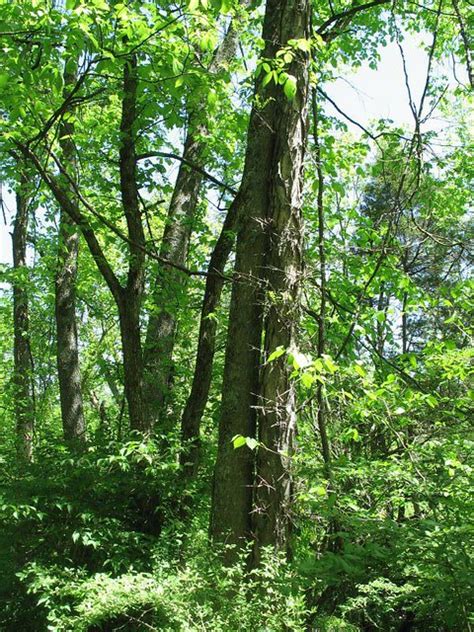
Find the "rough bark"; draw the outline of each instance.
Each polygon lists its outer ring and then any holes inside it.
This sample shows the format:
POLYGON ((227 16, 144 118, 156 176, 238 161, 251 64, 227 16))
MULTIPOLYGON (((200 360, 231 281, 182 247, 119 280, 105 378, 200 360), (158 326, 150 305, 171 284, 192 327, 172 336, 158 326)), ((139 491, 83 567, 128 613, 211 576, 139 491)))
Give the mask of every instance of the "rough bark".
POLYGON ((140 311, 144 288, 145 247, 145 238, 139 205, 139 196, 136 175, 135 127, 138 79, 137 78, 137 60, 134 54, 124 64, 124 94, 122 102, 122 112, 120 129, 121 135, 121 143, 119 156, 120 164, 120 184, 122 201, 129 237, 129 263, 126 286, 121 289, 118 302, 120 327, 124 362, 124 386, 129 409, 131 429, 149 433, 151 420, 145 415, 143 404, 143 359, 140 332, 140 311))
MULTIPOLYGON (((268 363, 269 355, 279 348, 292 349, 295 329, 299 319, 299 294, 302 272, 302 220, 301 215, 304 156, 308 132, 307 108, 309 81, 309 65, 307 56, 301 55, 290 67, 297 80, 297 93, 291 102, 283 97, 275 131, 271 178, 269 184, 269 201, 267 219, 269 234, 265 264, 266 294, 266 312, 264 326, 264 362, 261 373, 258 421, 260 448, 257 456, 255 497, 254 502, 255 533, 254 564, 258 563, 263 547, 271 546, 279 550, 288 551, 291 525, 292 482, 291 475, 291 458, 294 447, 296 424, 294 383, 290 376, 292 370, 285 355, 268 363)), ((303 0, 284 3, 280 30, 278 34, 279 40, 309 38, 310 2, 303 0)))
POLYGON ((14 337, 14 366, 13 377, 15 405, 17 452, 19 460, 23 462, 31 461, 33 452, 34 410, 34 402, 29 331, 28 282, 27 261, 26 261, 29 202, 27 190, 27 177, 21 171, 16 194, 16 214, 12 237, 13 263, 15 274, 13 285, 13 315, 14 337))
MULTIPOLYGON (((306 54, 301 52, 289 70, 297 79, 297 96, 291 101, 286 97, 281 86, 270 84, 265 88, 257 81, 255 103, 251 114, 244 171, 238 202, 239 228, 236 251, 235 280, 232 292, 224 373, 222 402, 211 514, 211 534, 215 539, 238 545, 250 539, 252 530, 251 520, 254 465, 253 453, 245 447, 235 450, 231 439, 236 435, 255 436, 256 408, 265 400, 267 404, 261 414, 262 424, 261 437, 268 440, 268 448, 281 443, 288 444, 292 433, 291 393, 285 397, 287 378, 286 369, 264 371, 262 386, 262 399, 258 396, 264 286, 269 283, 272 296, 288 305, 292 301, 284 299, 284 291, 296 296, 299 278, 300 240, 299 215, 301 166, 306 134, 306 107, 308 72, 306 54), (280 410, 291 416, 272 429, 274 416, 280 410), (265 252, 269 243, 274 250, 265 261, 265 252)), ((308 38, 308 2, 302 1, 267 0, 263 28, 264 58, 271 59, 289 39, 308 38)), ((281 310, 272 305, 266 319, 266 352, 280 344, 288 345, 291 341, 292 325, 285 320, 292 308, 281 310)), ((285 467, 285 480, 278 481, 277 496, 286 495, 286 468, 279 454, 280 465, 270 460, 261 460, 259 476, 262 482, 274 477, 266 468, 285 467)), ((267 524, 277 521, 268 515, 268 501, 260 498, 260 517, 257 525, 260 541, 266 543, 267 524)))
POLYGON ((123 290, 118 304, 120 329, 123 357, 124 381, 124 389, 129 411, 130 423, 131 430, 147 433, 151 430, 143 408, 143 364, 140 334, 140 295, 128 290, 123 290))
POLYGON ((60 218, 58 253, 58 264, 55 281, 55 311, 57 334, 57 361, 62 421, 64 437, 67 443, 79 445, 85 443, 85 420, 84 416, 76 318, 76 286, 78 247, 79 237, 77 229, 70 217, 61 211, 60 218))
MULTIPOLYGON (((172 357, 175 339, 178 313, 186 281, 184 275, 177 269, 169 265, 160 269, 154 282, 153 297, 154 310, 150 315, 147 331, 144 351, 145 377, 145 398, 147 413, 152 425, 156 424, 161 417, 161 431, 165 432, 170 429, 164 422, 162 413, 169 389, 172 370, 172 357)), ((183 160, 180 166, 168 212, 165 228, 160 248, 160 256, 175 265, 184 266, 188 257, 189 245, 195 219, 203 177, 202 173, 194 169, 190 165, 202 166, 206 148, 206 137, 208 130, 201 111, 191 111, 189 115, 187 136, 184 145, 183 160)), ((236 52, 238 41, 239 25, 233 20, 222 42, 215 52, 213 60, 209 68, 211 74, 217 72, 232 59, 236 52)), ((240 4, 245 7, 250 3, 246 0, 240 4)))
MULTIPOLYGON (((58 255, 55 283, 55 311, 57 335, 57 363, 62 422, 65 441, 72 446, 79 446, 84 443, 86 438, 78 344, 76 313, 76 287, 79 241, 79 230, 66 211, 60 208, 58 255)), ((73 124, 67 120, 62 123, 60 130, 60 140, 63 161, 72 177, 76 174, 75 148, 72 138, 74 131, 73 124)), ((67 98, 67 90, 76 83, 75 72, 65 72, 65 98, 67 98)))

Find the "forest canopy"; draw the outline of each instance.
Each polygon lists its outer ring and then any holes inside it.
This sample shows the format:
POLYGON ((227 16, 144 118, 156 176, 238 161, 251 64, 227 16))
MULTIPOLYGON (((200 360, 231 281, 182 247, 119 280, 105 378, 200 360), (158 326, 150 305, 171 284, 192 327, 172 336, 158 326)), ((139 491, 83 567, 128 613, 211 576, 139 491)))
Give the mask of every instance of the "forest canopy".
POLYGON ((0 629, 5 631, 242 630, 348 632, 470 632, 474 631, 473 282, 472 48, 474 15, 468 0, 176 0, 0 0, 0 222, 0 629), (364 89, 372 92, 370 115, 364 110, 364 89))

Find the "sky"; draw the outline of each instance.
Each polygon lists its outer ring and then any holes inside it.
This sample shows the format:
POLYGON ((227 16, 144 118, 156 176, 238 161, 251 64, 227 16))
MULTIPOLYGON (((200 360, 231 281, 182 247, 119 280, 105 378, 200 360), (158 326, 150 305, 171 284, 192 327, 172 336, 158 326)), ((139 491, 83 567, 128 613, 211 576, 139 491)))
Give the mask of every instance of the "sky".
MULTIPOLYGON (((391 118, 396 125, 413 127, 413 118, 409 108, 400 53, 396 43, 391 43, 380 51, 381 57, 377 70, 371 70, 367 63, 351 74, 346 73, 330 85, 324 87, 327 93, 343 112, 370 130, 371 121, 380 118, 391 118)), ((416 104, 418 101, 426 79, 427 55, 421 45, 420 37, 408 36, 403 44, 412 94, 416 104)), ((15 209, 14 196, 3 186, 3 197, 7 226, 2 215, 0 215, 0 263, 11 263, 11 222, 15 209)), ((431 128, 442 128, 443 121, 434 117, 430 124, 431 128)), ((443 69, 453 85, 454 81, 452 69, 448 65, 443 69)), ((359 134, 361 130, 348 122, 349 129, 355 134, 359 134)), ((328 112, 337 115, 336 111, 328 104, 328 112)), ((463 71, 459 66, 456 70, 456 75, 463 75, 463 71)))

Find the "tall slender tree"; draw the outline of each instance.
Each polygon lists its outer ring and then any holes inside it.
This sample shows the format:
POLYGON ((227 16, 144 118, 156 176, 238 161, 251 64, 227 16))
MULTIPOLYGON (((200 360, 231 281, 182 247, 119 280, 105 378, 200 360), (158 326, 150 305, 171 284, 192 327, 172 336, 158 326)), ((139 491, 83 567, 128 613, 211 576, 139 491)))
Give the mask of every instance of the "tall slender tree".
POLYGON ((126 56, 123 66, 123 93, 121 105, 119 163, 121 201, 127 227, 126 235, 114 228, 127 243, 129 251, 127 275, 125 285, 121 284, 105 254, 95 232, 82 208, 84 204, 91 213, 101 216, 79 194, 79 188, 62 164, 58 161, 60 172, 59 176, 48 170, 28 145, 16 143, 24 155, 35 167, 55 197, 61 207, 79 227, 99 270, 111 292, 118 308, 123 358, 125 396, 127 400, 131 429, 147 433, 151 430, 143 409, 143 362, 140 329, 140 311, 144 288, 145 261, 146 257, 145 238, 140 210, 136 168, 137 159, 135 147, 136 135, 136 111, 138 82, 136 53, 126 56))
POLYGON ((25 165, 19 160, 18 165, 18 179, 16 193, 16 213, 12 238, 13 260, 14 271, 13 294, 14 362, 13 382, 14 386, 17 448, 18 457, 23 462, 31 461, 33 454, 33 439, 35 408, 34 402, 32 369, 29 324, 29 304, 28 281, 27 249, 28 222, 30 209, 31 195, 28 176, 25 170, 25 165))

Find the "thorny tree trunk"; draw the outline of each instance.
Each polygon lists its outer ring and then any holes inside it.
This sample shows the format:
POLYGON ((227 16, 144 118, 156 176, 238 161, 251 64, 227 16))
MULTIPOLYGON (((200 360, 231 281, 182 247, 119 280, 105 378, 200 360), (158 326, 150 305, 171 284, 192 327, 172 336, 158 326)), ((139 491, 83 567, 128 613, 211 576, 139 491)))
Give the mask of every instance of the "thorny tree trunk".
MULTIPOLYGON (((300 275, 300 199, 302 161, 306 136, 306 111, 308 68, 306 53, 298 52, 288 71, 297 77, 297 95, 292 101, 287 99, 281 86, 272 85, 263 90, 260 78, 256 86, 257 98, 251 115, 244 172, 238 202, 241 225, 237 239, 235 281, 232 292, 224 373, 222 403, 211 515, 211 535, 216 539, 240 546, 251 537, 252 525, 251 521, 254 466, 253 453, 245 447, 235 450, 231 439, 236 435, 255 436, 256 407, 265 404, 260 414, 261 425, 260 436, 270 450, 291 448, 294 423, 292 408, 293 398, 284 362, 265 367, 262 377, 262 398, 258 397, 264 285, 268 283, 269 296, 274 296, 266 318, 265 352, 270 353, 279 345, 290 347, 293 329, 294 307, 290 298, 296 300, 300 275), (271 249, 265 261, 266 247, 271 249)), ((285 546, 289 481, 286 458, 269 452, 259 459, 258 515, 256 522, 258 545, 270 543, 285 546)), ((309 5, 305 0, 287 1, 267 0, 263 31, 265 43, 264 58, 271 59, 289 39, 308 38, 309 5)))
MULTIPOLYGON (((61 410, 64 438, 71 445, 77 447, 85 442, 85 426, 79 358, 76 316, 76 288, 79 235, 77 226, 64 210, 60 208, 60 217, 57 267, 55 281, 55 310, 57 334, 57 361, 61 410)), ((60 131, 60 140, 64 164, 69 172, 76 173, 75 150, 72 135, 74 130, 71 122, 63 121, 60 131)), ((65 73, 65 89, 74 85, 76 81, 75 73, 65 73)))
MULTIPOLYGON (((283 101, 274 131, 273 165, 269 187, 268 225, 269 237, 265 262, 266 292, 266 311, 264 326, 264 363, 261 371, 258 416, 259 440, 262 445, 257 454, 256 486, 254 502, 255 530, 254 565, 258 563, 263 547, 272 546, 281 551, 288 551, 291 522, 292 482, 290 469, 296 428, 295 397, 287 357, 282 356, 268 363, 269 355, 280 347, 290 349, 293 343, 295 328, 299 319, 299 293, 302 271, 302 221, 301 214, 304 156, 308 132, 307 108, 309 81, 309 59, 300 55, 290 68, 297 80, 298 89, 293 102, 283 101)), ((283 4, 282 26, 276 41, 284 42, 290 39, 309 39, 310 2, 303 0, 283 4)))
MULTIPOLYGON (((177 317, 186 279, 178 269, 169 266, 161 268, 156 278, 153 293, 153 304, 155 312, 151 313, 147 330, 144 353, 145 375, 145 402, 151 425, 156 424, 161 417, 163 431, 169 430, 163 419, 162 412, 169 388, 172 371, 172 357, 176 333, 177 317)), ((195 219, 203 175, 188 165, 202 165, 206 147, 207 126, 202 120, 202 112, 190 112, 187 137, 184 146, 183 158, 187 161, 181 163, 172 197, 160 250, 160 256, 178 266, 185 266, 188 257, 189 245, 195 219)), ((231 61, 236 52, 238 41, 238 29, 234 21, 230 26, 221 44, 216 51, 208 72, 214 73, 231 61)), ((249 0, 245 0, 241 5, 246 6, 249 0)))
POLYGON ((13 264, 15 272, 15 279, 13 285, 14 351, 14 366, 13 381, 14 387, 17 445, 18 458, 23 462, 31 461, 33 448, 34 414, 34 401, 32 377, 31 354, 29 332, 29 325, 26 252, 29 205, 26 176, 21 172, 16 195, 16 204, 17 208, 12 238, 13 256, 13 264))

